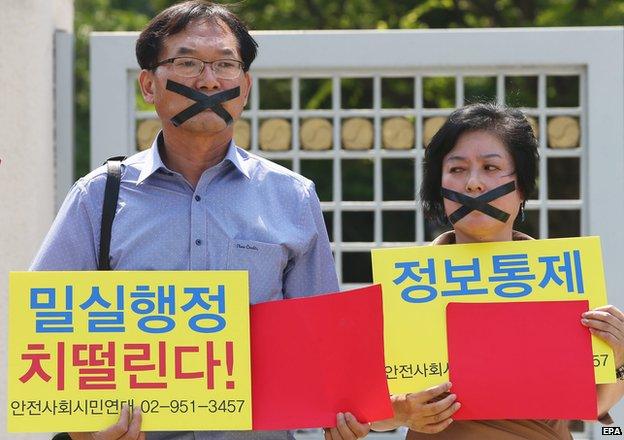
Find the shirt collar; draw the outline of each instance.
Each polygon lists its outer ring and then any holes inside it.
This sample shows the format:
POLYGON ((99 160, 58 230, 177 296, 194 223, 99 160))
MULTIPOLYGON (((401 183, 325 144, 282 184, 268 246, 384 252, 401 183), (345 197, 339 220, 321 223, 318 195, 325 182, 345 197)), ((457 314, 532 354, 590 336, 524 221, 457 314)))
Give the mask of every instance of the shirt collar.
POLYGON ((237 147, 234 141, 235 140, 231 140, 224 160, 230 161, 246 178, 250 179, 249 166, 249 161, 248 163, 249 156, 247 152, 237 147))
POLYGON ((166 167, 162 161, 159 151, 159 146, 163 144, 162 131, 157 135, 148 151, 143 169, 141 171, 139 176, 137 180, 137 185, 141 184, 145 180, 160 169, 162 169, 170 173, 172 172, 166 167))
MULTIPOLYGON (((168 173, 173 173, 163 162, 158 148, 163 145, 163 136, 161 131, 154 140, 148 152, 144 166, 137 180, 137 185, 140 184, 157 171, 161 169, 168 173)), ((233 140, 231 140, 224 160, 232 163, 246 178, 250 178, 248 160, 249 156, 245 151, 238 148, 235 144, 233 140)))

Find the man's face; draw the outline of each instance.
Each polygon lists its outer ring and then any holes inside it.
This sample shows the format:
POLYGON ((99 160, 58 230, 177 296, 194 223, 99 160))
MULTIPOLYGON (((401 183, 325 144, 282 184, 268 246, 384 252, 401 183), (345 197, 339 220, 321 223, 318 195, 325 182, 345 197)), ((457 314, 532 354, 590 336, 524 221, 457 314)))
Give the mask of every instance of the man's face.
MULTIPOLYGON (((216 77, 210 66, 206 65, 200 75, 192 78, 179 76, 173 70, 172 64, 164 64, 151 71, 143 70, 139 77, 142 92, 146 102, 153 103, 164 127, 172 128, 171 118, 196 102, 166 88, 167 79, 174 81, 209 95, 240 86, 240 95, 236 98, 224 102, 220 105, 231 115, 233 119, 237 120, 246 104, 251 84, 251 79, 248 73, 242 72, 238 78, 225 80, 216 77)), ((231 59, 241 61, 237 40, 226 24, 219 21, 196 20, 188 24, 184 30, 165 39, 158 61, 181 56, 193 57, 206 61, 212 61, 220 59, 231 59)), ((224 120, 211 110, 207 109, 189 119, 176 129, 197 133, 216 134, 225 130, 232 131, 232 125, 228 126, 224 120)))

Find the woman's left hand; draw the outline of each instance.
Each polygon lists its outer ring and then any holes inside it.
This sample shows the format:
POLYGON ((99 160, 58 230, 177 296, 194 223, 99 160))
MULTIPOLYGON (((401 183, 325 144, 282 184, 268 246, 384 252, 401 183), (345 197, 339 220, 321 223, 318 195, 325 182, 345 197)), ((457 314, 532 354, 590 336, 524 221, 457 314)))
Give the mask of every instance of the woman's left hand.
POLYGON ((616 368, 624 364, 624 314, 616 307, 612 305, 606 305, 589 311, 582 314, 581 323, 590 329, 591 333, 605 341, 613 350, 615 358, 615 364, 616 368))
POLYGON ((367 436, 370 430, 370 423, 360 423, 351 413, 347 412, 348 413, 337 413, 337 426, 334 428, 324 428, 324 440, 354 440, 363 438, 367 436))

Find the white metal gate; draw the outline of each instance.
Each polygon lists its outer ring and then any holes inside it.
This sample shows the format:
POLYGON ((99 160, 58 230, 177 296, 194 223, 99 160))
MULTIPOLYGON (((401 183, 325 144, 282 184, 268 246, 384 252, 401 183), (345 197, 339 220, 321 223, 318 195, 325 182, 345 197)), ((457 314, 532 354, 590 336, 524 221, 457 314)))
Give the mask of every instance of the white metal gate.
MULTIPOLYGON (((528 203, 528 220, 523 227, 538 238, 579 235, 601 235, 610 300, 624 307, 624 294, 617 288, 624 284, 624 271, 619 269, 624 233, 619 220, 624 218, 624 29, 620 28, 544 28, 540 29, 401 31, 254 32, 261 49, 252 69, 253 85, 250 103, 236 129, 236 143, 324 183, 318 189, 335 256, 336 269, 344 289, 370 282, 370 248, 429 242, 435 233, 417 205, 417 191, 422 173, 423 146, 444 119, 455 108, 469 102, 484 99, 519 107, 532 119, 540 140, 539 190, 528 203), (356 232, 351 225, 361 225, 356 232)), ((154 111, 140 102, 136 87, 137 65, 133 54, 137 33, 93 33, 91 40, 91 163, 94 168, 110 156, 132 153, 150 143, 157 124, 154 111)), ((599 427, 585 427, 577 438, 599 437, 599 427)), ((624 409, 615 408, 615 422, 624 421, 624 409)))

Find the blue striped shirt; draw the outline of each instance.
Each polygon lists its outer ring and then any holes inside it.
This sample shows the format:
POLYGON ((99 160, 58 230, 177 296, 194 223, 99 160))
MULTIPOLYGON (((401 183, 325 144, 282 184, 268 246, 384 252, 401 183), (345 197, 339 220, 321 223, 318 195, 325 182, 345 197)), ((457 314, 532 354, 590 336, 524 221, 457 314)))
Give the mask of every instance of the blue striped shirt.
MULTIPOLYGON (((113 225, 110 252, 110 265, 113 270, 249 270, 251 303, 290 298, 337 291, 338 287, 332 256, 319 202, 311 181, 280 166, 237 147, 231 142, 224 160, 204 172, 194 189, 181 174, 166 168, 159 153, 159 136, 150 149, 131 156, 122 162, 122 177, 116 215, 113 225)), ((97 270, 103 197, 106 178, 106 167, 102 166, 76 182, 67 196, 30 269, 35 271, 52 270, 97 270)), ((260 439, 293 438, 286 432, 197 432, 185 434, 194 439, 260 439)), ((149 433, 148 439, 185 438, 183 432, 169 438, 166 433, 149 433)))

